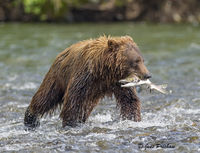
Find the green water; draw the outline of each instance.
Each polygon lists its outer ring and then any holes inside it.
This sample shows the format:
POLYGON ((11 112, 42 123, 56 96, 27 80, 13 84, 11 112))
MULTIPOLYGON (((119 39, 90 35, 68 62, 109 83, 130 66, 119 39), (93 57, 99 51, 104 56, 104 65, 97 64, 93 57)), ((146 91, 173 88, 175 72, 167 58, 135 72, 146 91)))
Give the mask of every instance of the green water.
POLYGON ((162 25, 122 23, 114 24, 19 24, 0 24, 0 152, 63 152, 67 151, 72 152, 142 152, 151 152, 155 151, 160 152, 199 152, 200 136, 200 76, 200 27, 188 25, 162 25), (86 124, 80 126, 75 128, 62 128, 58 110, 53 117, 46 117, 41 120, 41 126, 34 132, 24 130, 23 119, 25 110, 48 70, 56 55, 70 45, 80 40, 98 37, 98 36, 105 34, 114 36, 131 35, 140 48, 145 58, 145 63, 153 76, 152 81, 159 84, 168 83, 168 90, 173 92, 168 95, 163 95, 155 92, 151 93, 143 90, 139 95, 142 102, 142 121, 138 123, 130 121, 121 121, 119 117, 119 113, 116 107, 115 99, 103 99, 97 108, 94 110, 86 124), (176 148, 164 148, 158 147, 143 149, 138 148, 139 143, 155 145, 156 144, 173 144, 176 148))

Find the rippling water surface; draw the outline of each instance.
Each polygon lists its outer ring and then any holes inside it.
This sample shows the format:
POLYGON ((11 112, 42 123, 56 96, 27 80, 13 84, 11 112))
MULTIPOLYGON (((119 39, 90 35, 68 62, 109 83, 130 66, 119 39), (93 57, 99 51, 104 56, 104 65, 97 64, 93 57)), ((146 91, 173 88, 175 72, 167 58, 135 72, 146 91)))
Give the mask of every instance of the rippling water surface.
POLYGON ((58 25, 54 24, 0 24, 0 152, 81 152, 142 152, 200 152, 200 56, 200 28, 189 25, 156 25, 124 23, 122 24, 78 24, 66 25, 62 24, 58 25), (97 37, 102 34, 121 35, 129 35, 133 37, 141 49, 146 61, 146 65, 153 75, 152 81, 159 84, 167 83, 172 93, 168 95, 164 95, 153 92, 142 91, 139 95, 142 102, 142 121, 138 123, 130 121, 121 121, 119 117, 119 113, 116 107, 115 99, 103 99, 95 110, 94 110, 86 124, 73 128, 67 127, 63 129, 59 117, 59 110, 52 118, 48 117, 41 119, 41 126, 35 131, 24 131, 23 120, 25 110, 34 94, 39 86, 45 74, 48 70, 56 55, 71 44, 80 40, 97 37))

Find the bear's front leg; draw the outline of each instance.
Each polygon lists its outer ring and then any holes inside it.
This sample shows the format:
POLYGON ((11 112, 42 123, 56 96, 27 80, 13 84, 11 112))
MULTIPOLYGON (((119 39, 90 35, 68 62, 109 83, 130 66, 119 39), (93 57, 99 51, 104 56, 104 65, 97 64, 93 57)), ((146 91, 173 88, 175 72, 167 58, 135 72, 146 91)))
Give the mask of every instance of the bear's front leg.
POLYGON ((114 91, 113 91, 117 101, 117 104, 120 108, 120 112, 123 120, 124 119, 133 120, 137 122, 141 121, 141 103, 139 99, 136 94, 136 90, 134 86, 134 88, 125 88, 118 86, 114 88, 114 91))

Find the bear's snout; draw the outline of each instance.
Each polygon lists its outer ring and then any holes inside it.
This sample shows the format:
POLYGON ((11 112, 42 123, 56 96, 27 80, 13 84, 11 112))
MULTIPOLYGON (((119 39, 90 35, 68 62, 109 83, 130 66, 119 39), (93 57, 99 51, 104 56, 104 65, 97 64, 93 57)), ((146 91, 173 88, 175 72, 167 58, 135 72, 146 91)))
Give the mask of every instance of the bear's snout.
POLYGON ((146 76, 145 74, 143 78, 146 79, 150 79, 152 76, 150 74, 146 74, 146 76))

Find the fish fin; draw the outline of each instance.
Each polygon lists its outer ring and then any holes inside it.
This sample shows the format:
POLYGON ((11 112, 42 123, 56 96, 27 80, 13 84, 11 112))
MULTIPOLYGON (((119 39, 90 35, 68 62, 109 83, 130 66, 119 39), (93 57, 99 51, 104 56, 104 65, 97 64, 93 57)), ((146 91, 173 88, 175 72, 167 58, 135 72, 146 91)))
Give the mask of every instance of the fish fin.
POLYGON ((167 88, 167 84, 161 84, 163 85, 159 85, 162 89, 166 89, 167 88))

